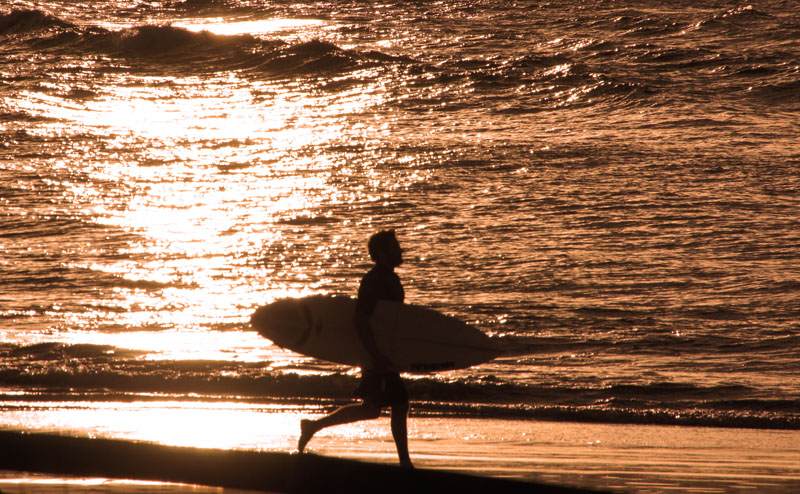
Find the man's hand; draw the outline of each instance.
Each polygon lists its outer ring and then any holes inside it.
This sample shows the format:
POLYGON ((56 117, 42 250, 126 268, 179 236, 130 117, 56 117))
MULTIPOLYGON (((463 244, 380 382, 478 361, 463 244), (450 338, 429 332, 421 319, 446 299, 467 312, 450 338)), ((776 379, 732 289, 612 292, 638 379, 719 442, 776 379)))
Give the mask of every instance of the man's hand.
POLYGON ((372 355, 374 368, 376 370, 382 372, 393 370, 393 363, 385 356, 379 353, 374 354, 376 355, 372 355))

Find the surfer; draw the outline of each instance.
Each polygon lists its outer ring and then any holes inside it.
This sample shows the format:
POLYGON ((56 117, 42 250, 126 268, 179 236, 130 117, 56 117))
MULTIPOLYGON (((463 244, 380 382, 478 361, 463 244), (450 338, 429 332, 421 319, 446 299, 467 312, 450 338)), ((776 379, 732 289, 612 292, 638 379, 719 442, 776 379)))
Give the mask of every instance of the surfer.
POLYGON ((372 358, 372 366, 363 368, 361 382, 354 393, 362 399, 361 403, 345 406, 318 420, 302 420, 298 449, 301 454, 306 445, 316 432, 328 427, 377 418, 385 407, 391 407, 391 428, 401 466, 413 467, 408 453, 407 418, 409 403, 407 390, 398 372, 392 370, 392 363, 378 349, 368 320, 379 300, 404 301, 404 292, 401 282, 394 269, 403 263, 402 251, 393 229, 372 234, 368 243, 369 255, 376 265, 361 279, 356 306, 355 323, 360 339, 372 358))

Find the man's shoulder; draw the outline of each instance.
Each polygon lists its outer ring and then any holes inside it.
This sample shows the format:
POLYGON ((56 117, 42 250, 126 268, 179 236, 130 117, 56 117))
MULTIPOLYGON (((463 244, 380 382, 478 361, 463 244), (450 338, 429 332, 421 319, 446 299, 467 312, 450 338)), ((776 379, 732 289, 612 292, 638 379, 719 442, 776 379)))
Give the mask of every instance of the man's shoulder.
POLYGON ((362 276, 360 284, 363 288, 363 286, 373 284, 377 278, 377 274, 375 273, 375 269, 374 267, 368 271, 362 276))
POLYGON ((399 277, 394 271, 380 268, 379 266, 373 266, 362 278, 362 284, 367 283, 379 283, 386 280, 395 281, 399 281, 399 277))

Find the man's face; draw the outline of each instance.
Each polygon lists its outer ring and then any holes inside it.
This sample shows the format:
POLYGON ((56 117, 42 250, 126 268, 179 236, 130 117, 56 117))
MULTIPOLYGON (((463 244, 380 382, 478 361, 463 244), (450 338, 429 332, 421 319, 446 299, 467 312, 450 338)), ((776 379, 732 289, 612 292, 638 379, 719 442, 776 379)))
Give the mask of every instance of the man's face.
POLYGON ((387 243, 386 247, 383 253, 383 260, 388 266, 395 267, 400 266, 403 262, 402 255, 403 251, 396 239, 393 239, 393 241, 387 243))

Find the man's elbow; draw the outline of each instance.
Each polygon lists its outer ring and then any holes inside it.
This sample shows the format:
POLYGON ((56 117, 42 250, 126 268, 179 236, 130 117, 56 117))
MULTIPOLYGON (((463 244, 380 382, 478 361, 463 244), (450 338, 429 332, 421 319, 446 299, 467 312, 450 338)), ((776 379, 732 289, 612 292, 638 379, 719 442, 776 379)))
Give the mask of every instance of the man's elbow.
POLYGON ((356 311, 354 319, 355 324, 357 331, 362 332, 370 330, 369 316, 362 312, 356 311))
POLYGON ((369 315, 367 313, 360 311, 356 311, 355 314, 354 318, 357 323, 362 322, 366 323, 369 319, 369 315))

